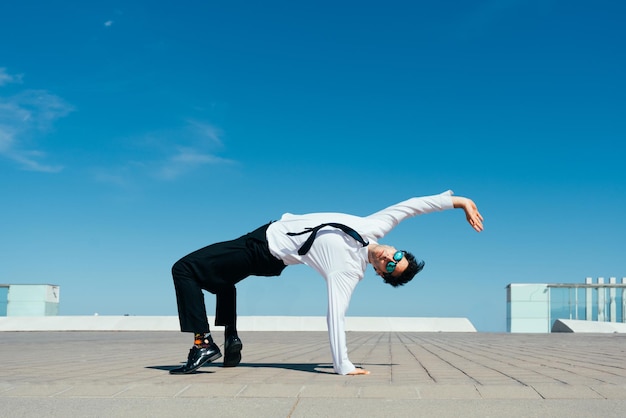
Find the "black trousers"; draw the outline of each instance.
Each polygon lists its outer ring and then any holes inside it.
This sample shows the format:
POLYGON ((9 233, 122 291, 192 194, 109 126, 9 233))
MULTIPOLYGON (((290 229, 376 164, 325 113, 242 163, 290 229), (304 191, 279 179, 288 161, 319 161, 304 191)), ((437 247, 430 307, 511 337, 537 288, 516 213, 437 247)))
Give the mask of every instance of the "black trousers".
POLYGON ((213 244, 193 252, 176 262, 171 269, 175 287, 181 332, 209 333, 209 327, 202 289, 216 295, 216 305, 215 326, 236 325, 236 283, 251 275, 260 276, 279 276, 286 266, 269 252, 266 234, 269 223, 234 240, 213 244))

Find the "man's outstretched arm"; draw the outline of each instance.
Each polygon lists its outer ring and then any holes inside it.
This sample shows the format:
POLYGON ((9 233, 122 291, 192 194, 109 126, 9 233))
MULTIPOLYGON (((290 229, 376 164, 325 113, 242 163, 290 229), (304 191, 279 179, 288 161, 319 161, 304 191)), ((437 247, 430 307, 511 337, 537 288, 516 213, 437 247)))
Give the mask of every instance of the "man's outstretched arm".
POLYGON ((466 218, 468 222, 477 232, 481 232, 483 229, 483 217, 479 212, 475 203, 470 199, 465 197, 457 196, 452 196, 452 201, 454 208, 462 208, 466 214, 466 218))

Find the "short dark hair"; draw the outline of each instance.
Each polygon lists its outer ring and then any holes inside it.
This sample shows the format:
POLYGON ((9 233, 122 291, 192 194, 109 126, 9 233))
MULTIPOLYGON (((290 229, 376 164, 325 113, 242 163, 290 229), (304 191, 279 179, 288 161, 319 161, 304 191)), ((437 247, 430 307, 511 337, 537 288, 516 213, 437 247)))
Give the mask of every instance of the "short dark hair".
POLYGON ((389 272, 383 275, 384 282, 394 287, 402 286, 412 280, 416 274, 417 274, 424 268, 425 262, 421 260, 417 261, 414 255, 407 251, 401 250, 404 254, 404 257, 408 260, 408 265, 401 275, 394 277, 389 272))

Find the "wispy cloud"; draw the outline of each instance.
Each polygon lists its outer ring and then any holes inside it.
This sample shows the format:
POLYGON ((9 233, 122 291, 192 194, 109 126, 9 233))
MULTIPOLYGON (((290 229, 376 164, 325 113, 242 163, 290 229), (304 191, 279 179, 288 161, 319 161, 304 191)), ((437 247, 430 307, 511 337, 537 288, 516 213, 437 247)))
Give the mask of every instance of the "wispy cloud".
POLYGON ((186 122, 189 130, 190 130, 200 139, 204 141, 210 141, 214 145, 221 147, 223 145, 221 139, 222 133, 219 129, 212 125, 204 122, 200 122, 195 120, 187 120, 186 122))
MULTIPOLYGON (((53 173, 61 171, 63 166, 46 163, 46 153, 38 147, 37 140, 48 133, 52 128, 55 121, 67 115, 73 111, 72 107, 59 97, 44 90, 30 90, 26 89, 11 96, 0 96, 0 155, 16 163, 24 170, 53 173)), ((12 83, 22 83, 22 75, 11 75, 4 68, 0 68, 0 86, 12 83)))
POLYGON ((172 142, 168 145, 168 149, 166 157, 160 164, 156 172, 156 176, 163 179, 173 180, 185 174, 205 166, 210 166, 230 164, 234 164, 236 161, 220 157, 217 154, 223 147, 221 136, 221 131, 213 125, 195 120, 188 120, 185 127, 182 130, 182 137, 187 138, 183 141, 175 141, 179 135, 175 135, 169 138, 172 142))
POLYGON ((22 81, 23 76, 22 74, 18 74, 14 75, 8 74, 6 68, 2 67, 0 67, 0 86, 11 83, 21 83, 22 81))
POLYGON ((186 120, 184 125, 179 128, 164 132, 152 132, 139 139, 135 139, 131 142, 140 143, 141 159, 131 157, 127 162, 120 167, 105 169, 101 168, 97 170, 96 177, 98 181, 119 186, 128 186, 138 178, 146 176, 161 180, 172 181, 210 167, 238 164, 235 160, 222 157, 218 154, 224 149, 221 130, 212 124, 196 120, 186 120))
POLYGON ((56 173, 62 171, 63 166, 59 165, 52 165, 44 163, 37 161, 46 157, 44 153, 37 151, 25 151, 27 152, 10 153, 6 154, 15 161, 19 163, 25 170, 43 172, 52 173, 56 173))
POLYGON ((165 179, 172 180, 177 178, 184 174, 197 169, 202 166, 215 165, 234 164, 233 160, 222 158, 210 153, 200 151, 193 148, 179 148, 170 158, 162 163, 156 173, 157 177, 165 179))

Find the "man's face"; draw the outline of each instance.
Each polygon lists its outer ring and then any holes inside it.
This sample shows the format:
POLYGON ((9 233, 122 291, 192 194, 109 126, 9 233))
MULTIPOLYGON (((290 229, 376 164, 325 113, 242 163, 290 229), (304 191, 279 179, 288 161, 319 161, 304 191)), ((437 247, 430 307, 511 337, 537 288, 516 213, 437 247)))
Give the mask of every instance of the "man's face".
POLYGON ((394 270, 391 274, 394 278, 400 276, 408 266, 408 261, 404 256, 398 261, 394 260, 394 255, 399 251, 395 248, 387 245, 379 245, 369 251, 369 260, 376 273, 381 277, 387 273, 387 265, 391 262, 396 263, 396 266, 394 270))

